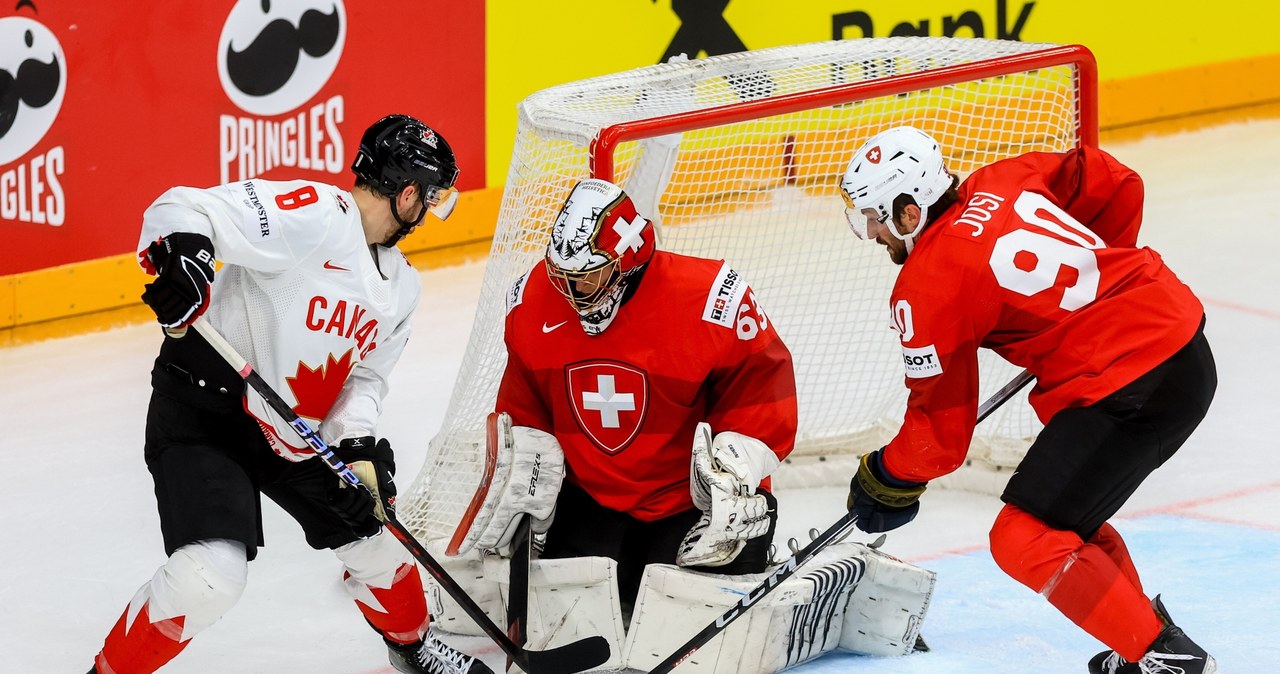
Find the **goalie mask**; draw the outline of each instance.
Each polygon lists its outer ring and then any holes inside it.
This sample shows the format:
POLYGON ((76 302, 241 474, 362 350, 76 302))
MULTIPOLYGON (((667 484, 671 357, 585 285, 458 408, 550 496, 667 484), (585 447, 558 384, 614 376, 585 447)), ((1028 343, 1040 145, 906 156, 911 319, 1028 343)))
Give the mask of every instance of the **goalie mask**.
POLYGON ((393 246, 420 224, 428 210, 441 220, 448 218, 457 202, 458 194, 454 186, 459 174, 454 154, 445 139, 419 120, 407 115, 390 115, 376 122, 365 131, 351 169, 359 181, 390 200, 392 214, 401 228, 382 246, 393 246), (410 183, 418 186, 424 207, 416 219, 410 222, 402 219, 396 207, 398 196, 410 183))
POLYGON ((578 314, 584 330, 589 334, 600 334, 615 319, 618 308, 634 289, 656 248, 655 233, 652 223, 638 214, 632 201, 621 188, 607 181, 590 179, 578 183, 567 198, 554 222, 546 255, 546 268, 551 283, 570 303, 578 314))
POLYGON ((921 211, 920 222, 927 222, 928 207, 937 202, 952 184, 952 177, 947 170, 937 141, 924 132, 909 126, 900 126, 877 134, 863 144, 850 162, 842 178, 841 191, 846 203, 846 217, 852 230, 860 239, 873 240, 884 230, 905 243, 907 252, 912 250, 916 238, 924 227, 919 225, 912 233, 904 234, 894 219, 894 199, 903 194, 911 196, 921 211), (875 209, 878 215, 874 223, 869 222, 862 209, 875 209))

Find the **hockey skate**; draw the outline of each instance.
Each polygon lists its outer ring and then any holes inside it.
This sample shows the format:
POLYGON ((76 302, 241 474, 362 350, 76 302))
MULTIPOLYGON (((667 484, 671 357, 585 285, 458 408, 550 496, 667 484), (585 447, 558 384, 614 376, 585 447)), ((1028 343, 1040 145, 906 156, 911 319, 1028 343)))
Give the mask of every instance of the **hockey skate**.
POLYGON ((1094 656, 1088 664, 1090 674, 1216 674, 1218 670, 1215 659, 1196 644, 1172 621, 1159 596, 1153 600, 1153 608, 1166 626, 1150 646, 1148 652, 1137 662, 1129 662, 1113 651, 1105 651, 1094 656))
POLYGON ((449 646, 429 633, 424 641, 405 645, 388 642, 390 664, 399 672, 406 674, 494 674, 492 670, 481 661, 449 646))

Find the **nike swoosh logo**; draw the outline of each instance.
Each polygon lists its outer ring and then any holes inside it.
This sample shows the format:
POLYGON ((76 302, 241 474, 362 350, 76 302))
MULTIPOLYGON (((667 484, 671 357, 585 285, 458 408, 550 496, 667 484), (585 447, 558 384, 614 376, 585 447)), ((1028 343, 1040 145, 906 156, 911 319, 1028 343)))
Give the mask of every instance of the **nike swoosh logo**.
POLYGON ((550 333, 563 325, 568 321, 563 321, 561 322, 550 326, 545 323, 542 326, 542 333, 550 333))
POLYGON ((332 260, 326 260, 323 266, 325 269, 341 271, 351 271, 347 268, 333 264, 332 260))

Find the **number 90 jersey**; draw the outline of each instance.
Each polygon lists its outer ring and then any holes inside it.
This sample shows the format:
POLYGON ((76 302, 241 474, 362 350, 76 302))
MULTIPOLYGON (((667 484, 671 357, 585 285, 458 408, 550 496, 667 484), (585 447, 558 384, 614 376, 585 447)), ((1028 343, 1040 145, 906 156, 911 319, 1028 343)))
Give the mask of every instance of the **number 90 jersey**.
MULTIPOLYGON (((271 181, 255 179, 206 189, 178 187, 164 193, 145 211, 139 247, 141 260, 150 242, 174 232, 195 232, 210 237, 221 268, 216 273, 207 318, 280 396, 330 444, 343 438, 374 435, 389 374, 409 337, 411 317, 421 294, 421 277, 397 249, 368 245, 353 195, 334 186, 310 181, 271 181)), ((274 452, 295 461, 314 457, 313 452, 255 391, 245 393, 244 407, 259 423, 274 452)))
POLYGON ((793 449, 797 425, 796 389, 791 356, 746 281, 724 262, 656 251, 633 295, 620 307, 610 327, 596 335, 585 334, 575 311, 549 280, 544 260, 516 282, 509 294, 505 333, 508 358, 495 409, 509 413, 514 423, 554 434, 565 452, 568 479, 588 492, 601 505, 649 522, 694 508, 689 491, 691 449, 696 425, 706 420, 715 432, 733 431, 760 439, 782 459, 793 449))
POLYGON ((1189 342, 1203 319, 1203 305, 1151 249, 1135 247, 1142 214, 1143 187, 1138 175, 1098 148, 1084 148, 1062 153, 1032 153, 994 163, 974 172, 959 188, 959 201, 926 228, 902 268, 891 297, 891 322, 900 335, 910 397, 903 427, 884 455, 887 467, 898 478, 925 481, 954 470, 963 460, 973 433, 978 401, 977 348, 991 348, 1010 362, 1029 369, 1038 379, 1029 401, 1045 423, 1061 409, 1091 405, 1148 372, 1189 342))

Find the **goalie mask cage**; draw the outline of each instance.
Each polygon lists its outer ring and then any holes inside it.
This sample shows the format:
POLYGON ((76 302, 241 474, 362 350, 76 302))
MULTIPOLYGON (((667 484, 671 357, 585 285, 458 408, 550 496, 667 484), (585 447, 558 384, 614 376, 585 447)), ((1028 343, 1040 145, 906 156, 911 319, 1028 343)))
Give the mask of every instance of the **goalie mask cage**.
MULTIPOLYGON (((886 444, 901 422, 906 396, 900 343, 889 327, 888 299, 897 271, 880 245, 857 240, 847 229, 838 182, 854 150, 874 133, 895 125, 912 124, 941 142, 949 168, 962 176, 990 162, 1029 151, 1057 151, 1097 143, 1096 64, 1085 47, 977 39, 904 37, 849 40, 782 47, 657 65, 562 85, 535 93, 520 104, 517 137, 471 335, 441 430, 431 441, 424 467, 400 504, 401 519, 429 541, 450 536, 481 477, 483 422, 493 407, 505 360, 503 329, 508 289, 544 255, 552 221, 575 182, 593 176, 618 182, 657 226, 661 249, 726 260, 747 278, 794 357, 799 401, 798 446, 774 478, 777 485, 848 483, 858 455, 886 444)), ((998 467, 1015 465, 1040 428, 1022 393, 978 428, 969 462, 998 467)), ((1017 371, 993 353, 982 350, 982 399, 1010 380, 1017 371)), ((968 485, 998 493, 1006 474, 968 485)))

